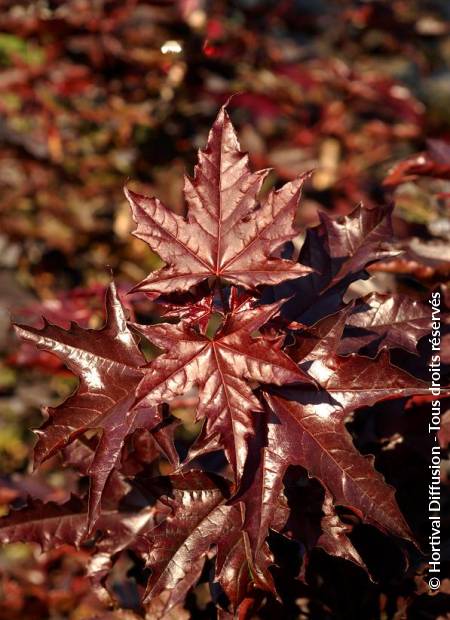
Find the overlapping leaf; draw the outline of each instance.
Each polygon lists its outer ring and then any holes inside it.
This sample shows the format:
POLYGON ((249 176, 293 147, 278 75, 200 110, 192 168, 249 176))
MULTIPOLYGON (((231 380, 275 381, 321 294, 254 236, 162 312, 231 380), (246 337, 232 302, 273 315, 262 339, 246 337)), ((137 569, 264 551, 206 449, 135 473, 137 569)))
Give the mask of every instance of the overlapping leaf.
POLYGON ((364 298, 355 307, 353 312, 348 318, 347 322, 348 330, 340 348, 342 354, 354 352, 371 344, 375 344, 379 347, 400 348, 416 354, 418 340, 430 331, 431 313, 430 306, 401 295, 382 295, 378 293, 372 293, 364 298))
POLYGON ((257 570, 252 579, 243 538, 241 510, 237 507, 226 505, 230 490, 225 481, 219 477, 198 472, 190 472, 185 475, 171 477, 165 481, 168 486, 161 500, 171 508, 171 514, 157 527, 138 536, 133 548, 138 554, 143 556, 152 572, 144 601, 151 604, 152 599, 164 593, 165 607, 166 612, 183 600, 191 586, 196 583, 202 571, 208 552, 213 546, 217 547, 216 577, 228 594, 232 607, 237 606, 247 586, 252 580, 262 587, 273 588, 273 582, 267 569, 270 558, 267 547, 263 550, 265 554, 262 564, 258 564, 257 570))
MULTIPOLYGON (((91 485, 89 505, 89 528, 93 526, 98 515, 103 490, 110 474, 117 465, 126 437, 139 428, 156 428, 162 419, 157 408, 136 400, 136 389, 143 376, 142 367, 145 361, 126 322, 124 311, 116 293, 115 286, 111 284, 106 297, 107 320, 103 330, 86 330, 73 323, 68 331, 47 322, 42 330, 25 326, 16 326, 16 332, 27 341, 34 342, 38 347, 57 354, 80 379, 78 390, 56 409, 46 408, 47 421, 37 432, 39 439, 35 447, 35 464, 39 464, 89 429, 100 430, 102 434, 90 467, 91 485)), ((164 441, 164 446, 170 457, 176 459, 175 452, 170 450, 170 441, 164 441)))
POLYGON ((348 311, 346 311, 332 321, 324 319, 324 332, 307 353, 301 352, 301 364, 320 386, 319 390, 312 390, 305 386, 295 389, 284 388, 277 393, 266 394, 269 410, 266 414, 267 427, 253 452, 253 462, 248 464, 250 483, 243 489, 239 498, 244 502, 246 509, 245 527, 252 542, 253 549, 258 549, 266 535, 273 516, 273 507, 283 487, 282 479, 288 465, 300 465, 321 482, 335 503, 350 508, 365 521, 389 533, 412 540, 412 535, 395 501, 394 492, 373 467, 373 459, 362 456, 355 447, 345 425, 346 415, 353 410, 385 399, 410 395, 427 389, 425 384, 390 364, 388 353, 384 351, 374 360, 358 356, 341 357, 336 353, 348 311))
POLYGON ((138 399, 142 398, 150 405, 156 406, 163 402, 169 402, 176 396, 184 393, 196 384, 200 387, 199 418, 207 417, 201 435, 194 448, 196 455, 223 447, 237 479, 241 477, 247 454, 247 439, 253 433, 254 417, 262 409, 249 384, 249 380, 264 384, 284 385, 288 383, 313 381, 281 350, 281 341, 275 347, 273 341, 262 336, 253 339, 252 335, 278 311, 282 302, 274 304, 242 309, 229 314, 223 325, 212 339, 198 333, 191 324, 184 322, 175 325, 163 323, 151 326, 134 326, 154 344, 167 351, 150 364, 137 392, 138 399))
POLYGON ((24 339, 58 355, 80 378, 79 389, 57 409, 47 409, 48 419, 40 430, 36 451, 37 464, 64 447, 66 463, 92 479, 88 505, 76 498, 60 509, 52 505, 36 505, 7 517, 0 526, 2 540, 36 540, 46 548, 53 542, 79 544, 87 536, 83 524, 87 514, 88 533, 96 523, 100 534, 90 572, 96 584, 103 584, 117 554, 126 548, 143 557, 151 573, 144 601, 156 618, 180 605, 203 571, 206 558, 216 553, 215 572, 210 581, 219 583, 234 614, 255 588, 276 594, 270 568, 274 560, 266 539, 270 530, 302 540, 307 550, 317 545, 332 554, 367 568, 336 508, 341 505, 383 532, 412 541, 413 536, 395 500, 395 493, 374 466, 373 458, 359 454, 345 425, 354 410, 383 400, 427 392, 424 383, 391 364, 388 347, 400 347, 414 353, 417 340, 428 331, 426 308, 403 297, 374 294, 351 306, 346 306, 343 295, 351 283, 368 277, 367 266, 395 255, 392 246, 391 208, 356 208, 350 215, 334 219, 322 212, 319 226, 309 229, 297 263, 279 258, 283 245, 297 234, 292 225, 304 177, 287 184, 259 204, 258 195, 267 172, 251 173, 224 108, 212 127, 206 149, 200 152, 194 178, 185 180, 186 219, 174 214, 157 201, 126 190, 137 225, 136 235, 146 241, 166 264, 135 287, 160 303, 161 313, 180 322, 132 326, 164 352, 147 364, 128 325, 113 286, 107 291, 107 324, 100 330, 84 330, 73 323, 68 330, 46 323, 42 330, 21 326, 17 330, 24 339), (191 472, 156 479, 150 477, 155 457, 164 452, 175 465, 178 458, 172 443, 173 425, 162 417, 162 407, 197 386, 199 393, 197 419, 204 419, 202 430, 185 460, 223 449, 234 474, 234 483, 207 473, 191 472), (323 494, 314 535, 302 531, 302 519, 293 525, 295 514, 284 497, 284 477, 291 464, 302 467, 323 494), (133 520, 123 508, 124 493, 138 494, 133 520), (374 359, 357 354, 368 344, 381 349, 374 359), (90 430, 101 432, 76 446, 71 442, 90 430), (258 285, 270 285, 263 294, 263 304, 258 305, 258 285), (134 450, 126 440, 131 434, 135 438, 134 450))
POLYGON ((343 296, 350 283, 360 279, 367 279, 368 274, 365 268, 373 263, 397 255, 398 251, 391 247, 393 234, 391 221, 392 207, 369 208, 359 205, 347 216, 332 218, 324 212, 319 213, 321 222, 317 227, 307 229, 306 238, 299 257, 300 263, 311 267, 315 271, 303 279, 285 283, 273 289, 272 296, 267 291, 266 298, 292 297, 282 310, 287 317, 302 323, 311 324, 326 316, 334 313, 343 307, 343 296))

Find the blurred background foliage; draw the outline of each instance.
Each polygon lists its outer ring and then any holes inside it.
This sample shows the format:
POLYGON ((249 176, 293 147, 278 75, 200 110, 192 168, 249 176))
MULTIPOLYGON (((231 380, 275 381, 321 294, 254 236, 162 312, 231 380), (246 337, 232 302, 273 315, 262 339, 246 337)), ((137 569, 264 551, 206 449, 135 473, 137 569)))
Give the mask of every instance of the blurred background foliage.
MULTIPOLYGON (((197 149, 203 145, 218 107, 234 94, 229 110, 254 167, 273 167, 270 183, 276 185, 312 168, 316 171, 306 191, 298 217, 299 228, 316 223, 319 209, 345 215, 361 200, 367 205, 395 201, 395 230, 404 258, 378 268, 383 290, 411 289, 425 297, 429 288, 448 281, 450 270, 449 239, 450 153, 445 144, 450 138, 450 3, 446 0, 159 0, 45 0, 27 1, 0 0, 0 470, 0 511, 27 494, 57 501, 65 498, 73 483, 55 458, 40 477, 26 475, 33 436, 27 429, 40 424, 39 406, 44 402, 56 402, 72 390, 75 382, 54 357, 16 344, 10 332, 9 316, 32 322, 40 313, 67 327, 69 317, 86 326, 99 327, 102 319, 101 294, 110 277, 106 266, 111 266, 124 292, 158 263, 142 242, 131 237, 132 223, 122 188, 127 181, 183 213, 183 170, 192 173, 197 149), (408 164, 392 168, 404 159, 408 164)), ((41 557, 27 547, 14 545, 0 553, 0 618, 129 618, 128 614, 109 616, 82 577, 83 553, 67 549, 41 557)), ((400 618, 408 593, 387 595, 376 592, 380 599, 380 618, 400 618)), ((208 618, 207 598, 200 586, 193 604, 196 618, 208 618)), ((181 405, 178 413, 188 434, 193 417, 181 405)), ((430 614, 411 616, 433 618, 436 601, 424 605, 430 614)), ((178 609, 173 618, 189 617, 178 609)), ((139 312, 139 301, 130 311, 139 312)))

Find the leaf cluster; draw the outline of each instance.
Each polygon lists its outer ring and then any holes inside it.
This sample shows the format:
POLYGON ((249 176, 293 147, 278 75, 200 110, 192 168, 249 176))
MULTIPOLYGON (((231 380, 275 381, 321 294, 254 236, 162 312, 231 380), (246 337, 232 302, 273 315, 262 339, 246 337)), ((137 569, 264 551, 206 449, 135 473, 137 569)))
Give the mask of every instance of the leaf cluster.
POLYGON ((45 422, 36 432, 35 467, 59 453, 89 483, 62 504, 32 499, 0 521, 0 540, 39 543, 44 550, 67 544, 91 550, 88 571, 97 590, 114 597, 107 578, 121 554, 126 552, 139 561, 142 607, 151 618, 161 618, 184 603, 192 587, 208 572, 212 595, 221 617, 246 616, 268 596, 275 600, 281 596, 274 577, 280 561, 272 537, 298 545, 301 562, 297 577, 304 580, 311 551, 316 547, 369 571, 351 533, 356 522, 367 524, 400 541, 414 543, 414 537, 396 501, 395 492, 374 465, 374 458, 359 452, 346 425, 358 409, 386 400, 428 393, 424 382, 393 363, 390 349, 402 349, 414 355, 417 343, 429 330, 430 311, 427 305, 399 294, 374 293, 351 300, 352 285, 368 277, 368 267, 396 256, 399 250, 392 246, 391 207, 357 207, 348 215, 335 218, 321 212, 319 225, 308 229, 300 252, 295 252, 296 229, 294 223, 306 174, 263 196, 260 192, 268 171, 252 172, 224 107, 211 128, 206 147, 200 151, 193 178, 184 178, 186 217, 176 214, 155 199, 125 189, 136 224, 135 235, 146 242, 165 264, 137 284, 131 292, 144 294, 160 308, 161 323, 130 321, 112 282, 105 299, 107 319, 102 329, 86 329, 73 322, 68 329, 46 321, 43 327, 15 326, 19 337, 57 356, 80 379, 76 391, 57 408, 44 408, 45 422), (170 413, 170 405, 184 397, 194 397, 201 430, 184 455, 179 448, 177 419, 170 413), (219 452, 226 457, 219 467, 211 456, 219 452), (308 487, 307 478, 317 481, 316 487, 308 487), (165 471, 157 466, 164 459, 165 471))

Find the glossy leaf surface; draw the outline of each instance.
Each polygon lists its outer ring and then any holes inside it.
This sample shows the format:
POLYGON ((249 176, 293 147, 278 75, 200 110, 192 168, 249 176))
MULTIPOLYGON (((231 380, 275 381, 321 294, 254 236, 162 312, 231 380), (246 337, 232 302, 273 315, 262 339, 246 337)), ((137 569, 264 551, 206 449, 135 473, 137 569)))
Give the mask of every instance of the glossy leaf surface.
POLYGON ((348 333, 340 348, 340 352, 344 354, 353 352, 373 343, 378 347, 395 348, 401 348, 416 354, 418 340, 430 331, 431 313, 430 306, 400 295, 382 295, 378 293, 373 293, 364 298, 354 309, 347 321, 348 333))
MULTIPOLYGON (((55 409, 49 407, 44 411, 49 418, 37 432, 39 439, 35 447, 35 463, 38 465, 89 429, 102 431, 89 471, 91 483, 89 505, 89 527, 92 528, 98 515, 103 490, 112 471, 118 465, 125 438, 139 428, 155 428, 162 420, 157 408, 136 400, 136 389, 143 376, 142 366, 146 363, 127 324, 123 308, 117 296, 115 287, 111 284, 106 297, 107 318, 105 326, 100 330, 86 330, 75 324, 66 330, 46 322, 42 330, 24 326, 17 326, 16 331, 23 339, 33 342, 39 347, 58 355, 64 362, 80 379, 79 388, 64 403, 55 409)), ((169 456, 176 458, 173 452, 169 456)))
POLYGON ((351 283, 360 279, 367 279, 368 275, 366 267, 378 261, 397 255, 398 251, 391 247, 393 234, 391 221, 392 207, 370 208, 359 205, 348 215, 333 219, 325 212, 320 213, 320 224, 307 230, 306 238, 299 255, 299 262, 316 270, 304 278, 275 287, 272 293, 276 297, 292 297, 287 303, 283 310, 286 316, 301 323, 312 324, 318 320, 339 310, 344 306, 343 297, 346 290, 351 283))
POLYGON ((134 234, 148 243, 167 265, 153 273, 134 288, 157 296, 175 291, 184 291, 212 276, 251 289, 261 284, 275 284, 284 280, 305 275, 310 269, 299 264, 273 256, 279 248, 297 234, 293 226, 304 177, 285 184, 280 190, 272 191, 262 204, 258 204, 258 194, 267 175, 268 170, 252 173, 248 165, 248 156, 242 153, 233 127, 226 111, 222 108, 211 130, 206 148, 199 152, 199 160, 193 179, 185 178, 184 192, 188 211, 186 219, 170 211, 156 198, 149 198, 126 189, 126 195, 132 209, 137 228, 134 234))
MULTIPOLYGON (((281 558, 277 544, 299 545, 297 576, 305 581, 311 550, 317 547, 368 572, 364 556, 345 517, 373 526, 386 535, 414 542, 414 536, 398 505, 395 490, 383 477, 383 462, 357 448, 347 425, 357 411, 384 401, 429 393, 426 385, 404 369, 414 367, 407 358, 399 367, 391 363, 390 347, 415 353, 417 343, 430 329, 428 306, 398 294, 374 293, 348 304, 358 281, 369 278, 368 268, 396 257, 390 207, 359 207, 339 218, 321 211, 318 226, 307 229, 297 262, 285 257, 294 256, 295 219, 304 174, 258 201, 267 171, 252 173, 226 111, 222 107, 191 179, 185 179, 186 218, 165 208, 159 200, 126 191, 137 227, 136 232, 165 263, 132 290, 142 292, 136 314, 144 324, 128 323, 113 284, 107 292, 105 327, 94 331, 72 324, 66 329, 46 322, 42 329, 19 325, 18 336, 57 356, 79 379, 78 390, 56 409, 48 408, 35 450, 36 466, 60 451, 65 465, 72 470, 78 495, 62 506, 36 501, 0 520, 0 537, 4 542, 33 541, 47 549, 58 545, 90 546, 88 572, 97 590, 113 591, 114 574, 134 563, 135 594, 149 617, 160 618, 180 611, 199 581, 208 579, 220 617, 248 617, 264 598, 275 602, 284 590, 276 576, 281 558), (168 415, 172 405, 173 415, 190 421, 186 425, 168 415), (201 431, 192 430, 192 421, 203 421, 201 431), (146 300, 157 313, 146 317, 146 300), (90 478, 90 494, 86 500, 85 476, 90 478), (136 331, 150 341, 138 343, 136 331)), ((385 451, 401 443, 393 427, 385 451)), ((5 493, 11 503, 19 496, 5 493)))
POLYGON ((153 343, 167 351, 150 364, 138 390, 138 398, 155 407, 164 402, 169 403, 176 396, 184 393, 196 384, 200 389, 200 398, 197 417, 206 419, 202 433, 194 448, 196 455, 223 447, 238 480, 241 476, 247 453, 247 437, 253 433, 254 417, 262 409, 249 384, 249 380, 263 384, 282 385, 288 383, 313 381, 281 350, 280 342, 277 346, 263 336, 251 337, 255 332, 277 313, 281 304, 275 304, 242 309, 230 314, 214 337, 210 339, 197 332, 192 325, 182 322, 176 325, 164 324, 135 327, 153 343))
POLYGON ((337 354, 337 349, 348 311, 330 319, 324 319, 325 330, 318 342, 299 361, 319 386, 319 390, 305 386, 294 389, 284 388, 265 396, 270 409, 266 414, 266 429, 262 428, 259 437, 251 447, 253 458, 239 499, 245 503, 245 525, 254 549, 259 549, 273 520, 274 507, 283 488, 283 477, 289 465, 299 465, 305 468, 310 476, 318 479, 336 504, 350 508, 365 521, 397 536, 412 539, 412 535, 395 501, 394 490, 385 483, 382 477, 374 468, 372 458, 363 456, 357 451, 345 426, 346 415, 358 408, 383 400, 427 391, 425 384, 390 364, 388 355, 385 351, 375 360, 358 356, 342 357, 337 354))

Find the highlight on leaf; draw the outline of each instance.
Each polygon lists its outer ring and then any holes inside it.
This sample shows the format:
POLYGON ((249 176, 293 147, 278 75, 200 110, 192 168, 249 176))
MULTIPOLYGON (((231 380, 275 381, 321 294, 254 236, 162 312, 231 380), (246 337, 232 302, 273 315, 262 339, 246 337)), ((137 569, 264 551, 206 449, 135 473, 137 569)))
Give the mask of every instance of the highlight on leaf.
POLYGON ((281 562, 275 538, 297 546, 300 579, 306 581, 308 560, 316 547, 369 573, 365 556, 341 510, 347 510, 354 522, 373 527, 401 547, 416 541, 406 516, 402 514, 394 487, 385 480, 379 460, 359 450, 347 424, 383 401, 428 394, 421 368, 414 375, 391 355, 391 349, 407 352, 418 364, 417 343, 429 332, 429 310, 424 304, 400 294, 372 293, 348 303, 346 293, 351 284, 369 277, 367 268, 398 253, 392 242, 391 207, 356 207, 349 215, 336 217, 321 212, 319 225, 307 229, 297 261, 289 259, 289 244, 299 232, 293 226, 306 173, 258 200, 267 171, 252 172, 226 110, 222 107, 199 156, 193 179, 185 177, 186 218, 174 213, 154 199, 126 190, 136 224, 135 236, 147 242, 166 264, 131 289, 146 294, 157 317, 139 311, 139 321, 129 321, 112 282, 106 294, 106 323, 101 329, 85 329, 73 322, 67 330, 45 321, 44 328, 16 325, 18 337, 58 356, 80 382, 74 393, 56 408, 46 408, 35 448, 35 467, 56 454, 78 474, 79 486, 70 501, 60 505, 31 498, 23 508, 14 507, 0 521, 0 540, 37 542, 44 550, 64 544, 88 549, 91 556, 88 572, 96 587, 116 595, 109 578, 124 553, 134 559, 141 607, 152 618, 161 618, 185 604, 196 584, 207 577, 220 617, 244 617, 265 600, 282 601, 283 590, 275 578, 281 562), (186 442, 170 412, 180 400, 188 399, 202 428, 186 442), (144 354, 150 344, 155 348, 150 360, 144 354), (89 492, 81 481, 89 477, 89 492))
POLYGON ((167 265, 152 273, 133 289, 157 296, 176 291, 183 291, 211 277, 219 278, 251 290, 262 284, 274 284, 306 275, 311 269, 295 262, 279 258, 276 254, 282 245, 297 234, 293 224, 306 173, 276 191, 272 190, 261 205, 258 200, 258 194, 269 171, 251 172, 248 163, 248 156, 241 152, 237 137, 226 110, 222 108, 210 132, 206 148, 199 152, 194 178, 185 177, 184 192, 187 208, 187 218, 174 214, 156 198, 149 198, 125 188, 125 194, 131 206, 137 228, 134 234, 148 244, 167 265))

